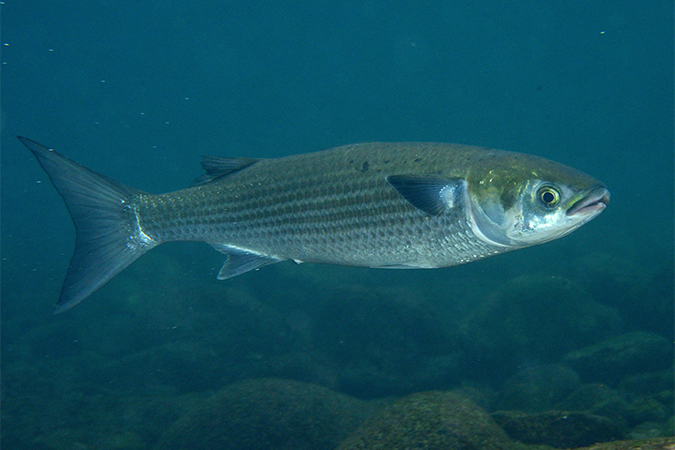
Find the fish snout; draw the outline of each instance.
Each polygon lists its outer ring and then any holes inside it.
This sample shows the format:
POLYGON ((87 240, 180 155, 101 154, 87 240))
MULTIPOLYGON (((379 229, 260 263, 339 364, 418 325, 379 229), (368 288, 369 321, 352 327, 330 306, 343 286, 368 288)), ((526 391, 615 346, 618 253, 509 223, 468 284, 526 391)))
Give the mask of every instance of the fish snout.
POLYGON ((573 204, 567 211, 567 216, 571 216, 581 214, 587 215, 590 214, 598 214, 606 208, 610 199, 610 194, 608 190, 605 186, 599 186, 594 189, 587 195, 573 204))

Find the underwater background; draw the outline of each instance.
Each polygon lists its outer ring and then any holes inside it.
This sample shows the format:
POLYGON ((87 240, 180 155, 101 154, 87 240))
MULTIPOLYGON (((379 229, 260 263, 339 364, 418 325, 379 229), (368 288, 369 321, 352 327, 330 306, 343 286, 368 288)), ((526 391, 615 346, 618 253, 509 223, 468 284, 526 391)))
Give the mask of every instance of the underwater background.
POLYGON ((16 449, 137 449, 172 448, 281 449, 452 448, 460 440, 466 448, 568 448, 621 439, 673 436, 674 209, 673 4, 668 1, 382 1, 59 1, 2 1, 1 207, 2 289, 2 447, 16 449), (56 316, 51 315, 73 250, 74 230, 64 205, 40 166, 14 135, 32 138, 99 172, 134 187, 156 193, 184 188, 201 173, 200 156, 278 157, 366 141, 443 141, 538 154, 579 169, 605 182, 612 195, 608 209, 596 219, 564 239, 463 266, 433 270, 394 271, 282 263, 223 282, 215 280, 224 257, 204 243, 168 243, 150 252, 76 308, 56 316))

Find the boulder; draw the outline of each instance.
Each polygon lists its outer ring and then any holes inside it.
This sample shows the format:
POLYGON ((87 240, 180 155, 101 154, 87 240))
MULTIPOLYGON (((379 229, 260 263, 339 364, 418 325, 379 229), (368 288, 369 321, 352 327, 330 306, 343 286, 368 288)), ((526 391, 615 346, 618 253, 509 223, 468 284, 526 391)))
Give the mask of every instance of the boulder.
POLYGON ((512 448, 512 444, 505 433, 485 411, 469 400, 452 393, 433 391, 409 395, 382 409, 339 446, 337 450, 395 450, 414 449, 437 450, 500 450, 512 448))
POLYGON ((505 430, 509 437, 528 444, 542 444, 557 448, 574 448, 592 444, 598 442, 612 441, 623 437, 621 430, 610 420, 604 417, 591 415, 580 412, 551 411, 533 414, 508 411, 499 411, 492 414, 496 422, 505 430))
POLYGON ((188 413, 180 419, 162 436, 156 448, 164 450, 188 449, 193 450, 291 450, 328 449, 333 448, 365 419, 371 410, 367 403, 316 385, 281 379, 257 379, 234 383, 215 394, 200 407, 188 413))

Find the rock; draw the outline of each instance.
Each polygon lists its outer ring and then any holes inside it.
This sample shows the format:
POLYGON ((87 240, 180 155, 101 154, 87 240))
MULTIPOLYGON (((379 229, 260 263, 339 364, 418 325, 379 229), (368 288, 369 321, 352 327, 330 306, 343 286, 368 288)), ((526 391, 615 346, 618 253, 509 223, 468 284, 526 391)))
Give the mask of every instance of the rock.
POLYGON ((630 430, 630 432, 626 436, 632 439, 644 439, 656 437, 668 436, 672 436, 672 430, 669 434, 667 431, 668 427, 663 425, 662 423, 648 422, 644 422, 630 430))
POLYGON ((564 356, 563 361, 579 373, 581 377, 587 381, 593 381, 614 384, 624 377, 636 374, 656 371, 672 367, 673 361, 673 350, 670 342, 665 338, 655 334, 644 332, 631 332, 611 338, 588 347, 573 351, 564 356))
POLYGON ((619 441, 595 444, 591 446, 577 449, 576 450, 675 450, 675 438, 668 437, 666 438, 659 438, 639 440, 633 440, 619 441))
POLYGON ((142 392, 150 389, 169 388, 179 393, 196 392, 202 390, 212 389, 217 386, 221 379, 223 371, 221 360, 215 357, 214 352, 201 346, 197 342, 181 341, 182 342, 169 343, 142 350, 101 364, 88 369, 88 375, 115 389, 134 390, 142 392))
MULTIPOLYGON (((664 436, 670 435, 665 432, 673 412, 673 400, 672 391, 663 391, 656 394, 630 393, 623 389, 615 390, 604 384, 595 383, 584 385, 557 405, 555 409, 569 411, 574 410, 596 415, 607 417, 623 429, 632 428, 627 436, 633 438, 642 438, 664 436)), ((642 385, 643 380, 638 384, 642 385)))
POLYGON ((501 397, 497 404, 497 409, 504 410, 517 410, 525 412, 543 412, 551 409, 572 392, 581 386, 578 375, 572 370, 562 365, 556 364, 529 367, 517 373, 505 383, 501 397))
POLYGON ((556 405, 554 409, 565 411, 580 411, 592 415, 603 416, 609 418, 619 425, 626 425, 628 413, 628 404, 624 398, 615 390, 605 384, 597 383, 591 383, 582 386, 556 405))
POLYGON ((372 409, 367 403, 329 390, 325 388, 301 382, 277 379, 259 379, 240 382, 228 386, 215 394, 200 407, 188 413, 180 419, 162 436, 156 448, 164 450, 182 449, 199 450, 213 449, 226 450, 303 450, 335 447, 368 416, 372 409))
POLYGON ((497 399, 498 393, 497 391, 487 386, 483 385, 465 383, 453 389, 450 392, 469 400, 487 411, 495 410, 493 406, 497 399))
POLYGON ((624 377, 618 387, 622 391, 628 392, 633 395, 644 395, 657 394, 666 391, 673 391, 673 370, 663 370, 656 372, 642 373, 637 375, 624 377))
POLYGON ((486 412, 472 402, 453 393, 433 391, 409 395, 384 408, 353 434, 339 445, 338 450, 397 450, 410 449, 443 450, 459 449, 464 450, 498 450, 511 448, 511 443, 505 433, 490 417, 486 412))
POLYGON ((473 360, 482 362, 476 375, 485 374, 485 378, 493 380, 505 373, 513 373, 523 364, 555 362, 562 356, 576 348, 587 346, 603 337, 611 335, 612 331, 618 328, 620 322, 618 312, 614 309, 596 302, 586 291, 573 281, 560 277, 534 275, 520 277, 506 283, 481 310, 477 311, 473 319, 465 326, 464 339, 467 354, 472 355, 473 360))
MULTIPOLYGON (((629 322, 635 327, 655 332, 664 336, 673 336, 675 332, 673 318, 675 314, 675 302, 673 302, 673 296, 675 280, 673 262, 671 261, 662 266, 657 268, 653 276, 635 283, 625 293, 621 298, 622 303, 619 308, 623 316, 627 317, 629 322)), ((616 292, 617 288, 613 288, 607 292, 616 292)))
POLYGON ((623 435, 619 428, 610 420, 604 417, 590 415, 580 412, 549 411, 535 414, 507 411, 498 411, 491 415, 500 426, 505 430, 509 437, 530 444, 542 444, 557 448, 563 448, 578 447, 595 443, 621 439, 623 435))
POLYGON ((639 424, 645 422, 664 422, 669 416, 665 405, 661 404, 656 398, 650 397, 640 397, 631 402, 628 407, 627 411, 633 424, 639 424))
POLYGON ((644 283, 650 279, 648 269, 629 256, 616 252, 587 252, 570 265, 576 268, 574 271, 575 279, 588 289, 591 294, 605 303, 620 309, 624 306, 624 300, 622 295, 607 295, 608 292, 617 293, 624 293, 632 291, 635 286, 645 287, 644 283))
POLYGON ((413 392, 427 390, 457 376, 459 363, 453 354, 453 331, 430 304, 424 302, 420 294, 411 288, 401 291, 386 291, 389 295, 383 295, 383 291, 376 291, 355 286, 347 286, 334 289, 316 306, 314 344, 330 360, 336 363, 340 368, 336 382, 340 391, 362 398, 375 398, 404 395, 413 392))

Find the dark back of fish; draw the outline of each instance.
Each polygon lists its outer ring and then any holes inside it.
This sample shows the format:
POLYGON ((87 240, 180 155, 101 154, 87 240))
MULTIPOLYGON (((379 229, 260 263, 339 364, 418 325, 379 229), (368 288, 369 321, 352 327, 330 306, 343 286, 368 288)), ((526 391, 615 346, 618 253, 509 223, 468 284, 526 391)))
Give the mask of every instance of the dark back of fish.
POLYGON ((445 177, 465 177, 472 164, 503 152, 449 144, 392 143, 369 143, 277 159, 261 160, 248 167, 201 186, 158 196, 143 196, 140 208, 141 227, 146 234, 160 241, 181 240, 202 240, 218 245, 230 246, 282 259, 378 267, 393 266, 434 267, 458 264, 499 252, 499 248, 487 245, 472 234, 463 207, 454 208, 452 214, 435 216, 426 213, 405 200, 387 180, 387 176, 401 174, 436 174, 445 177))

